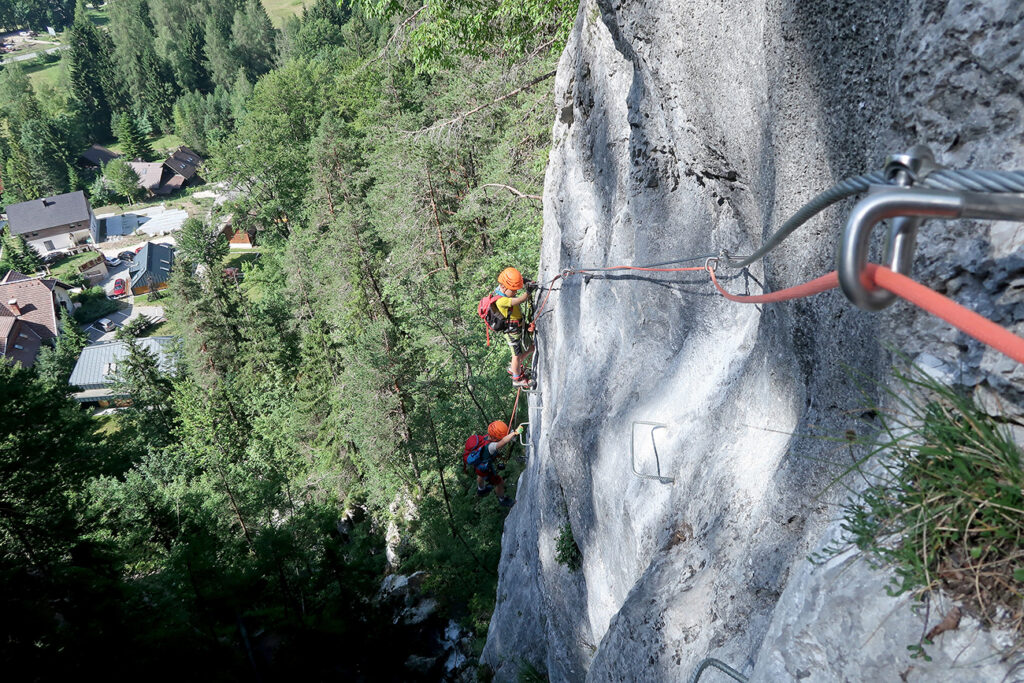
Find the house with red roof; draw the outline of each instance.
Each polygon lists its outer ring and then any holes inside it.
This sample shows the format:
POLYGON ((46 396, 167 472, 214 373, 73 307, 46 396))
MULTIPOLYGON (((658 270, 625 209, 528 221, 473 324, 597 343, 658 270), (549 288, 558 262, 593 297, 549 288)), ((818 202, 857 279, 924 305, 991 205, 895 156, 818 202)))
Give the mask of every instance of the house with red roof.
POLYGON ((70 316, 73 306, 70 297, 70 287, 56 279, 43 277, 30 277, 16 271, 8 271, 0 280, 0 355, 10 362, 19 362, 27 368, 33 365, 43 344, 53 346, 61 330, 61 316, 70 316))

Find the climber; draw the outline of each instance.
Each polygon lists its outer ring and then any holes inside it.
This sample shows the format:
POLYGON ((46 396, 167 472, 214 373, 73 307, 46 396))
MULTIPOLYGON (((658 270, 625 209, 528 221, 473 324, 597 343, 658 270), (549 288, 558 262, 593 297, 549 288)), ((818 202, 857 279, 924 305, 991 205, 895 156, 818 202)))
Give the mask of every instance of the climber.
POLYGON ((530 380, 524 364, 526 359, 534 350, 534 346, 525 347, 524 330, 525 325, 521 304, 526 301, 537 286, 534 282, 525 282, 521 274, 517 269, 510 267, 502 271, 498 277, 498 285, 492 297, 497 297, 493 302, 498 312, 508 323, 505 330, 506 340, 511 350, 512 357, 508 371, 512 378, 513 387, 530 387, 530 380), (520 295, 515 294, 520 290, 524 290, 520 295))
POLYGON ((499 451, 525 430, 522 424, 511 433, 506 423, 500 420, 492 422, 488 427, 486 435, 473 435, 466 440, 464 451, 464 466, 470 466, 474 468, 477 480, 477 496, 484 497, 493 489, 500 503, 503 507, 512 507, 516 501, 506 496, 503 478, 494 469, 503 467, 502 463, 495 464, 499 451))

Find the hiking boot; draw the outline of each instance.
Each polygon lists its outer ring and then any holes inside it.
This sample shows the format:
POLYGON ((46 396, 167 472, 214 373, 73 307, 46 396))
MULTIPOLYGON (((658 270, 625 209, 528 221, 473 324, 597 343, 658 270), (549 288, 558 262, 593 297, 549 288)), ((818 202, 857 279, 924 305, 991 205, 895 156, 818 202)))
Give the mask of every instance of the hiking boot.
POLYGON ((478 487, 476 492, 479 497, 484 497, 493 490, 493 485, 488 485, 481 488, 478 487))
POLYGON ((530 380, 525 373, 512 378, 512 386, 515 388, 529 388, 531 384, 530 380))
POLYGON ((507 508, 512 508, 515 504, 515 500, 507 496, 499 498, 499 504, 507 508))

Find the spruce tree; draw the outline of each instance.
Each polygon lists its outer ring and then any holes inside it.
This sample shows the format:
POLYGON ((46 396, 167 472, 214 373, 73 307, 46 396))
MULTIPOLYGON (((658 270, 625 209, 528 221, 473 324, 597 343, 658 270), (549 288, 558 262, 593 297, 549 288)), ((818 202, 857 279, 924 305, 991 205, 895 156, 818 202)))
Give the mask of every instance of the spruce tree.
POLYGON ((19 140, 14 135, 11 129, 11 124, 6 120, 0 120, 0 136, 4 139, 8 154, 3 176, 4 184, 3 200, 6 205, 39 198, 44 196, 44 192, 32 173, 29 159, 19 140))
POLYGON ((109 125, 112 109, 105 83, 111 80, 109 53, 104 49, 105 45, 99 31, 86 15, 83 4, 80 13, 66 35, 68 47, 65 56, 72 87, 72 95, 79 105, 79 111, 89 131, 94 137, 103 138, 110 134, 109 125))
POLYGON ((233 50, 244 68, 250 81, 254 82, 263 74, 271 70, 276 54, 276 32, 260 0, 246 0, 245 8, 235 13, 231 33, 233 50))
POLYGON ((140 128, 138 120, 130 112, 115 116, 113 124, 114 132, 122 148, 124 155, 128 158, 146 160, 153 155, 153 150, 147 138, 140 128))

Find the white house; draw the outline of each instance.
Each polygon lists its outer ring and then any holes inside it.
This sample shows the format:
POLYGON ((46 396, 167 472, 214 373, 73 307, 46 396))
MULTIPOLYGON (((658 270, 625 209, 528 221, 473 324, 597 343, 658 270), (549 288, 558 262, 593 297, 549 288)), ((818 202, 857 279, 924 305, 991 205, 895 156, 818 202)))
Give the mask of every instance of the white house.
POLYGON ((12 235, 20 235, 42 255, 57 251, 73 252, 81 250, 91 237, 94 244, 99 242, 99 225, 83 191, 78 191, 6 206, 9 230, 12 235))

